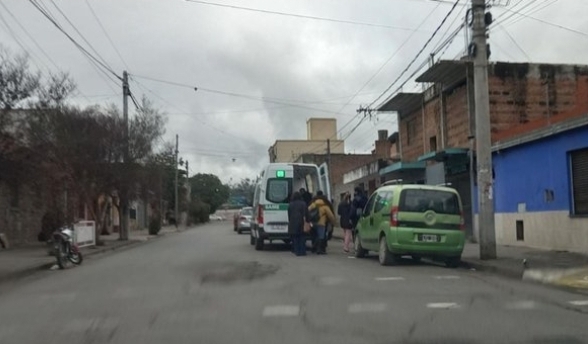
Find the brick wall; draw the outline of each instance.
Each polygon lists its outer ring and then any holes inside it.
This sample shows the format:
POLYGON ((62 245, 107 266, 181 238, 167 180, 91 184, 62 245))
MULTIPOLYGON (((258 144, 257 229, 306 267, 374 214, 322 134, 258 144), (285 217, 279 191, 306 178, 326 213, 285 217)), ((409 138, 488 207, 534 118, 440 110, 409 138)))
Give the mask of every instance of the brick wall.
POLYGON ((439 124, 441 120, 441 103, 438 97, 431 100, 425 103, 424 108, 424 123, 423 128, 425 135, 423 139, 422 144, 424 148, 423 151, 424 153, 440 149, 441 145, 441 128, 439 124))
MULTIPOLYGON (((551 65, 495 63, 491 65, 489 72, 489 89, 491 124, 494 141, 507 138, 517 133, 519 127, 543 125, 550 125, 550 119, 556 120, 560 117, 568 117, 580 116, 588 113, 588 67, 551 65)), ((399 120, 399 128, 401 140, 402 157, 403 161, 413 161, 421 155, 431 151, 431 138, 436 137, 437 151, 443 148, 441 130, 441 109, 439 97, 429 100, 424 106, 424 124, 423 120, 423 109, 419 108, 411 114, 399 120), (409 144, 407 128, 409 120, 415 120, 416 131, 409 144)), ((470 126, 467 93, 467 86, 464 84, 446 93, 443 105, 445 112, 445 148, 460 147, 468 147, 468 139, 470 126)))
POLYGON ((470 126, 468 106, 467 95, 467 86, 465 85, 455 89, 445 96, 445 106, 446 120, 445 124, 446 132, 446 147, 468 147, 468 137, 470 134, 470 126))
POLYGON ((401 143, 401 155, 403 161, 411 161, 415 160, 424 153, 423 145, 422 112, 420 108, 409 115, 399 120, 399 131, 401 143), (410 135, 408 132, 409 123, 415 127, 414 131, 410 135))

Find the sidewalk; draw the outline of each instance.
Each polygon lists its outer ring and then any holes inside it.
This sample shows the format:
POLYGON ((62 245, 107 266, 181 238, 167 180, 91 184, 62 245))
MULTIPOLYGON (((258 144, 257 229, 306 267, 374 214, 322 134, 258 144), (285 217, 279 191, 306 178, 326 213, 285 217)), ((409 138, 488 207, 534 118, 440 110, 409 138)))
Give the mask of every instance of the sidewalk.
MULTIPOLYGON (((497 246, 497 260, 480 260, 479 245, 467 242, 462 255, 463 266, 473 269, 492 272, 508 277, 569 288, 577 290, 588 291, 588 255, 564 251, 557 251, 511 246, 497 246)), ((339 227, 334 230, 333 237, 342 240, 342 231, 339 227)))
MULTIPOLYGON (((51 268, 55 263, 55 258, 48 254, 46 243, 39 243, 28 246, 5 250, 0 250, 0 283, 26 276, 37 271, 51 268)), ((99 237, 105 245, 92 247, 85 247, 81 249, 84 258, 98 254, 147 241, 171 233, 178 232, 174 226, 167 226, 162 228, 158 236, 149 235, 147 229, 139 231, 131 231, 130 236, 128 241, 122 241, 118 240, 119 234, 115 233, 110 235, 99 237)), ((187 228, 181 228, 181 232, 187 228)))

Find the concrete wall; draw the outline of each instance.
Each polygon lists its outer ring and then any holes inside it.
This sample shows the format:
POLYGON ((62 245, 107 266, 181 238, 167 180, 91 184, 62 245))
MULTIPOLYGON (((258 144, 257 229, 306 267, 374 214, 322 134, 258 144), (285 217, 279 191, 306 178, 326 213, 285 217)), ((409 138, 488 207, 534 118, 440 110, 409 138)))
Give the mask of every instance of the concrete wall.
POLYGON ((332 140, 337 138, 337 124, 336 119, 332 118, 312 118, 307 121, 307 140, 315 141, 318 140, 322 140, 326 141, 328 139, 332 140))
MULTIPOLYGON (((325 154, 327 151, 327 144, 326 140, 315 141, 301 140, 278 140, 269 150, 269 162, 295 162, 302 154, 325 154)), ((338 140, 331 140, 331 154, 343 154, 345 151, 344 141, 338 140)))

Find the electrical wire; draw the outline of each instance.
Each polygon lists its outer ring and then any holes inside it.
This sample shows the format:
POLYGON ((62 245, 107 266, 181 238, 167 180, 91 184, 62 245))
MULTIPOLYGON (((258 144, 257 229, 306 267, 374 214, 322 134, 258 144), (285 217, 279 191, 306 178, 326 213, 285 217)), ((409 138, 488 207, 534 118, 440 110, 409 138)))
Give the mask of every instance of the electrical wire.
POLYGON ((60 69, 53 59, 52 59, 40 45, 37 41, 20 22, 16 17, 10 10, 3 2, 0 2, 0 7, 1 5, 4 9, 13 19, 22 30, 29 38, 47 59, 56 69, 60 69))
POLYGON ((515 45, 524 55, 528 62, 531 62, 531 58, 515 39, 508 31, 503 25, 499 25, 498 27, 502 29, 503 33, 504 31, 508 37, 515 45))
POLYGON ((510 12, 528 19, 532 19, 533 20, 544 24, 550 26, 576 34, 584 37, 588 37, 588 33, 584 32, 571 28, 565 26, 560 24, 554 23, 523 13, 519 11, 516 11, 505 8, 506 11, 510 12))
POLYGON ((100 27, 101 27, 102 31, 110 43, 112 47, 127 70, 130 70, 126 62, 122 56, 119 50, 114 43, 112 39, 105 28, 89 1, 90 0, 85 1, 93 16, 96 20, 100 27))
POLYGON ((382 24, 378 24, 345 20, 314 16, 275 11, 239 6, 235 5, 223 4, 205 1, 197 0, 184 0, 187 2, 195 3, 203 5, 208 5, 227 8, 236 9, 267 14, 286 16, 299 18, 316 20, 355 25, 386 28, 388 29, 408 31, 412 31, 415 30, 410 28, 404 27, 394 26, 382 24))
MULTIPOLYGON (((84 54, 92 61, 97 64, 104 69, 104 72, 108 72, 113 76, 122 81, 122 77, 118 76, 109 66, 105 64, 93 55, 73 38, 70 34, 66 32, 60 24, 43 8, 34 0, 29 0, 30 3, 40 12, 60 31, 84 54)), ((115 82, 117 85, 119 84, 115 82)))
POLYGON ((102 61, 103 65, 107 66, 110 71, 112 71, 112 69, 105 60, 85 37, 76 26, 60 8, 55 2, 54 0, 50 0, 51 3, 63 17, 70 25, 74 30, 82 39, 89 47, 96 56, 102 61))
POLYGON ((447 14, 443 19, 441 23, 436 29, 431 36, 417 54, 411 61, 409 64, 392 84, 378 97, 367 107, 372 109, 372 106, 390 90, 402 77, 410 68, 415 63, 418 58, 427 47, 436 35, 447 20, 451 15, 457 6, 460 0, 456 0, 450 10, 447 14))
POLYGON ((195 91, 200 91, 209 93, 235 97, 240 98, 281 105, 285 105, 291 107, 298 108, 320 112, 332 114, 339 114, 339 112, 332 111, 318 108, 284 102, 285 101, 272 100, 272 98, 264 97, 260 97, 249 95, 232 92, 223 91, 219 90, 201 87, 195 87, 195 86, 177 82, 172 81, 168 81, 145 76, 134 74, 134 77, 166 84, 173 85, 179 87, 187 88, 191 89, 195 91))

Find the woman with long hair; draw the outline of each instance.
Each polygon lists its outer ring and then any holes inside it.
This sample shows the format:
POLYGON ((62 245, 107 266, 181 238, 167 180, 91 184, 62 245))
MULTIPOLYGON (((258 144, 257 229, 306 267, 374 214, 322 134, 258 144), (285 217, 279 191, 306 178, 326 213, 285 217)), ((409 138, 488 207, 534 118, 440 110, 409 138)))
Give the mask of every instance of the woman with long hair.
POLYGON ((352 229, 353 225, 351 219, 352 204, 351 203, 351 196, 349 192, 346 192, 341 202, 338 207, 338 214, 340 217, 340 225, 343 230, 344 234, 344 246, 343 250, 347 253, 349 252, 349 247, 351 243, 352 235, 352 229))

